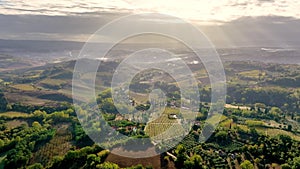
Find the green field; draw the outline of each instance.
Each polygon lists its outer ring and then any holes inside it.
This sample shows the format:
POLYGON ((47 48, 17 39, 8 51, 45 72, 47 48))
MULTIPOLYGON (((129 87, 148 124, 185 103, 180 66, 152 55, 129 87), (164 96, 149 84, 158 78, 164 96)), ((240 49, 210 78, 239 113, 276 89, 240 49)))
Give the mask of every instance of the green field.
POLYGON ((43 84, 56 85, 61 85, 66 83, 66 81, 65 80, 57 79, 48 79, 50 78, 43 80, 39 83, 43 84))
POLYGON ((4 116, 12 118, 17 117, 29 117, 30 115, 26 113, 12 111, 8 112, 0 113, 0 117, 3 117, 4 116))
POLYGON ((206 120, 206 123, 209 123, 214 125, 218 124, 218 123, 223 121, 227 119, 228 118, 224 115, 220 114, 216 114, 206 120))
POLYGON ((248 124, 246 125, 251 127, 256 126, 263 126, 264 124, 264 122, 263 121, 255 120, 246 120, 245 123, 248 124))
POLYGON ((29 84, 18 84, 10 86, 15 89, 26 91, 33 91, 37 89, 33 86, 29 84))
POLYGON ((239 75, 246 77, 254 78, 258 79, 260 76, 263 77, 267 74, 266 73, 259 70, 252 70, 248 71, 244 71, 239 73, 239 75))
POLYGON ((229 128, 230 126, 233 122, 233 120, 231 119, 227 119, 223 121, 220 123, 221 128, 222 127, 226 127, 229 128))
POLYGON ((296 140, 300 141, 300 135, 297 135, 291 132, 279 129, 267 128, 261 127, 257 127, 256 130, 262 134, 265 134, 269 136, 277 136, 281 134, 283 135, 287 135, 296 140))

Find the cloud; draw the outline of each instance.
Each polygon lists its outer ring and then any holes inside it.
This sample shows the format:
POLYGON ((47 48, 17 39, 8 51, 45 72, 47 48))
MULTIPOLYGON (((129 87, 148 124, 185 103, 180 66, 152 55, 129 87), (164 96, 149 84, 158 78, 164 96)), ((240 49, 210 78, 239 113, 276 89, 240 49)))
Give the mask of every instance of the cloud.
MULTIPOLYGON (((141 0, 137 1, 131 0, 116 0, 112 1, 102 0, 71 1, 67 0, 32 0, 28 1, 20 0, 0 0, 0 37, 8 39, 27 39, 60 40, 72 40, 85 41, 92 34, 102 26, 115 18, 132 13, 149 12, 159 12, 189 19, 198 24, 200 29, 218 46, 234 46, 269 45, 273 46, 290 45, 300 45, 299 41, 300 33, 299 29, 300 25, 300 1, 296 0, 243 0, 235 1, 231 0, 215 1, 205 0, 201 1, 195 0, 178 1, 170 0, 163 0, 155 1, 141 0)), ((167 23, 161 18, 153 18, 152 22, 167 23)))
POLYGON ((0 13, 13 15, 20 14, 43 15, 49 15, 53 16, 58 15, 62 16, 69 15, 86 15, 93 16, 101 14, 103 12, 131 13, 152 12, 156 12, 168 14, 192 20, 207 21, 231 21, 246 16, 251 16, 255 17, 260 16, 270 16, 275 15, 280 16, 300 18, 300 1, 296 0, 224 0, 220 1, 202 0, 181 0, 177 1, 171 0, 158 0, 154 1, 144 0, 115 0, 111 1, 105 0, 87 0, 83 1, 79 0, 71 0, 73 1, 65 0, 32 0, 28 1, 20 0, 2 0, 0 4, 0 13))
POLYGON ((300 39, 299 41, 300 33, 299 29, 300 25, 300 20, 292 17, 266 16, 262 16, 260 17, 242 17, 236 20, 229 22, 223 24, 217 27, 213 26, 204 27, 200 26, 210 39, 216 43, 220 46, 225 46, 223 45, 232 46, 261 46, 292 47, 300 47, 300 39))
POLYGON ((72 15, 80 13, 86 13, 109 12, 126 12, 131 7, 126 6, 122 3, 116 1, 96 0, 88 0, 84 1, 74 0, 71 1, 67 0, 42 0, 44 1, 36 0, 25 1, 21 0, 3 0, 0 7, 1 14, 12 14, 10 15, 19 14, 45 15, 72 15))
MULTIPOLYGON (((292 17, 265 16, 263 17, 243 17, 229 22, 225 22, 221 25, 197 25, 201 31, 205 33, 208 38, 218 47, 250 46, 265 46, 263 47, 277 46, 281 47, 286 46, 300 46, 300 29, 300 20, 292 17)), ((95 16, 55 16, 33 15, 0 15, 0 37, 7 39, 55 40, 65 40, 86 41, 88 37, 101 27, 110 21, 122 15, 123 14, 103 13, 101 15, 95 16)), ((153 22, 165 23, 158 19, 154 19, 153 22)), ((108 40, 106 36, 102 38, 108 40)), ((140 40, 142 43, 143 39, 140 40)), ((177 24, 173 22, 172 24, 177 24)))
POLYGON ((102 26, 107 23, 116 18, 119 18, 121 14, 115 13, 106 13, 102 12, 101 15, 92 17, 82 16, 56 16, 34 15, 0 15, 0 37, 6 39, 36 39, 51 40, 55 39, 60 40, 76 40, 83 41, 97 30, 102 26))
POLYGON ((260 2, 268 2, 266 3, 271 2, 275 2, 275 0, 257 0, 260 2))

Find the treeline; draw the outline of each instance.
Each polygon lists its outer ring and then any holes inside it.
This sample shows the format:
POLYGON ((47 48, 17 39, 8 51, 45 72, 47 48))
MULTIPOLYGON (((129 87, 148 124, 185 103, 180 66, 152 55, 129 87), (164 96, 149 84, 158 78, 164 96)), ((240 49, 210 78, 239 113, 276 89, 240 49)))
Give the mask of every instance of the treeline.
POLYGON ((5 97, 3 92, 0 90, 0 112, 5 112, 7 108, 7 101, 5 97))
POLYGON ((58 105, 53 105, 45 106, 47 105, 42 106, 26 105, 20 103, 16 103, 7 105, 5 110, 8 111, 13 111, 22 112, 30 114, 37 110, 45 111, 46 113, 50 114, 56 111, 60 111, 68 109, 70 107, 70 103, 64 102, 62 102, 58 105))
POLYGON ((297 88, 300 87, 300 76, 296 76, 298 77, 278 77, 274 79, 270 80, 267 81, 267 83, 280 86, 285 87, 293 87, 297 88))
MULTIPOLYGON (((260 87, 252 88, 240 85, 231 85, 227 86, 227 93, 226 102, 231 104, 234 103, 239 103, 253 105, 257 103, 262 103, 269 106, 275 106, 287 111, 292 112, 299 112, 300 105, 299 98, 295 95, 296 91, 287 89, 270 87, 260 87)), ((201 90, 200 88, 200 97, 201 101, 208 102, 212 101, 211 100, 211 89, 202 88, 201 90)))

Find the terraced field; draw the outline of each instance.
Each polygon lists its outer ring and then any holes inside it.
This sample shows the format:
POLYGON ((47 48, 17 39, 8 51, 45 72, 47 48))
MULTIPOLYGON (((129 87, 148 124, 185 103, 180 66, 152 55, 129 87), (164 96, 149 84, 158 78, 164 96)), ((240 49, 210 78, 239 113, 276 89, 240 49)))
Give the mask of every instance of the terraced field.
POLYGON ((179 122, 179 119, 171 119, 169 118, 169 114, 177 114, 179 113, 179 109, 169 108, 167 107, 159 118, 155 119, 152 121, 147 123, 145 130, 146 133, 151 137, 158 137, 158 138, 162 137, 166 137, 165 133, 166 134, 167 134, 171 132, 164 133, 168 130, 173 131, 171 133, 175 134, 175 132, 173 132, 174 129, 180 131, 182 128, 179 122))
POLYGON ((146 129, 145 130, 147 134, 151 137, 157 136, 164 133, 166 131, 172 126, 178 124, 178 121, 175 119, 169 119, 167 114, 163 114, 158 118, 150 122, 146 125, 146 129))

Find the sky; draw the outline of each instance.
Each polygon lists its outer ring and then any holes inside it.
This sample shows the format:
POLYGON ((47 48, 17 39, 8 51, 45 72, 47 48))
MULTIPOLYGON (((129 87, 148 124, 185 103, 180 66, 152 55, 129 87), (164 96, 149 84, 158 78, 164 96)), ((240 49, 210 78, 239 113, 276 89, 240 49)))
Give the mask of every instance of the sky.
POLYGON ((0 0, 0 39, 21 39, 44 40, 67 40, 84 41, 99 28, 110 21, 121 16, 134 13, 155 12, 172 15, 184 19, 197 25, 211 39, 218 44, 229 44, 232 46, 239 44, 249 45, 258 43, 262 45, 267 43, 272 45, 291 46, 299 45, 300 29, 300 1, 296 0, 84 0, 0 0))
POLYGON ((191 20, 202 21, 217 21, 221 22, 234 20, 246 16, 274 16, 272 15, 280 16, 300 18, 300 1, 296 0, 84 0, 86 1, 78 0, 19 0, 0 0, 0 13, 5 14, 20 14, 43 15, 82 15, 87 14, 91 15, 103 12, 128 12, 132 13, 151 12, 156 12, 168 14, 191 20))

